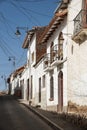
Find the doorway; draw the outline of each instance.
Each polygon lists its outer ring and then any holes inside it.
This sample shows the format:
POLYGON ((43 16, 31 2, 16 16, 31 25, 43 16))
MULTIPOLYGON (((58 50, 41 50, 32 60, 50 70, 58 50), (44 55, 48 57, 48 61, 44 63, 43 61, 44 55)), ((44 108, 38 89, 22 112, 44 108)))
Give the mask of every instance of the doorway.
POLYGON ((61 70, 58 75, 58 111, 61 112, 63 111, 63 72, 61 70))

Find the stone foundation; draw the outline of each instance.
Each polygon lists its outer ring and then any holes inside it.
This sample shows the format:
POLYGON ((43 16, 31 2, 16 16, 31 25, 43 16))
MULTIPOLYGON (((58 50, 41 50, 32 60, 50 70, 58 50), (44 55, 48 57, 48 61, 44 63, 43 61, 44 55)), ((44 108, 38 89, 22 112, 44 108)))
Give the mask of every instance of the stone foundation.
POLYGON ((77 104, 70 101, 68 103, 68 113, 76 113, 84 115, 83 114, 86 116, 87 116, 87 106, 83 106, 77 105, 77 104))
POLYGON ((74 113, 58 113, 58 118, 61 118, 68 121, 69 122, 78 126, 82 128, 83 128, 83 129, 84 130, 85 127, 86 130, 87 128, 87 120, 86 116, 74 113))

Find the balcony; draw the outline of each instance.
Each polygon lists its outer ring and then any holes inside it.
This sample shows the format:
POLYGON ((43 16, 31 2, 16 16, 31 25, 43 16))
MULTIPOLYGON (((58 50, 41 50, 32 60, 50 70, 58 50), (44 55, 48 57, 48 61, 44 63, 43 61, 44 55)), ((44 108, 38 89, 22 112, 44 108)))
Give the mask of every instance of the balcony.
POLYGON ((53 70, 56 66, 63 64, 67 59, 65 58, 63 58, 63 49, 58 49, 58 44, 54 46, 53 46, 51 50, 51 53, 46 54, 44 57, 43 65, 44 69, 44 71, 47 71, 45 72, 53 70))
POLYGON ((87 39, 87 10, 81 10, 74 20, 74 31, 72 39, 73 40, 77 43, 81 44, 83 42, 87 39))
POLYGON ((51 64, 52 66, 56 66, 63 63, 64 62, 63 55, 63 49, 61 48, 62 49, 58 49, 58 44, 54 46, 53 46, 51 54, 51 64))
POLYGON ((44 57, 43 65, 44 71, 47 71, 45 72, 50 71, 54 68, 51 66, 50 53, 47 53, 44 57))

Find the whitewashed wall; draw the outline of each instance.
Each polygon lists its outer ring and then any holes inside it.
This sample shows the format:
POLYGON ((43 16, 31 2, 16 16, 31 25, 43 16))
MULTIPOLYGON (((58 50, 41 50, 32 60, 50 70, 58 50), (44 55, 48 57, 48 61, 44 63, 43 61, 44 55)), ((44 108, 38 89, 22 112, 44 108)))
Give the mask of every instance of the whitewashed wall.
MULTIPOLYGON (((54 68, 54 74, 53 72, 54 82, 54 100, 52 101, 49 100, 50 96, 50 72, 47 72, 47 82, 46 86, 47 90, 47 105, 49 108, 49 110, 52 106, 56 106, 57 108, 58 102, 58 75, 60 71, 60 69, 63 73, 63 106, 66 107, 67 105, 67 61, 63 64, 63 68, 61 69, 57 67, 54 68)), ((60 28, 58 25, 58 27, 55 31, 54 33, 49 40, 47 44, 47 53, 50 53, 50 45, 53 41, 55 46, 57 43, 58 45, 58 37, 61 31, 63 33, 64 41, 63 45, 63 49, 64 59, 68 58, 67 57, 67 43, 68 45, 67 41, 68 42, 67 38, 68 40, 67 35, 67 28, 66 21, 68 19, 65 19, 65 21, 61 24, 60 28)))
POLYGON ((35 67, 35 105, 41 105, 41 108, 46 109, 46 104, 47 106, 46 99, 47 101, 46 97, 47 93, 46 95, 46 81, 45 83, 45 88, 43 85, 43 75, 45 75, 45 80, 46 80, 46 76, 44 71, 43 70, 43 58, 35 67), (39 104, 39 78, 41 78, 41 101, 39 104))
MULTIPOLYGON (((87 39, 84 43, 80 44, 80 45, 69 39, 68 40, 68 101, 72 101, 72 102, 77 104, 80 105, 87 105, 87 57, 86 59, 87 55, 87 39), (73 55, 72 52, 72 46, 73 48, 73 55)), ((71 4, 69 6, 68 12, 69 10, 68 17, 68 33, 69 33, 73 34, 74 24, 73 20, 79 12, 81 10, 82 4, 82 0, 72 0, 71 4)), ((72 40, 72 37, 71 38, 72 40)))
POLYGON ((13 74, 11 76, 11 95, 14 95, 14 91, 15 87, 14 85, 13 74))
POLYGON ((21 75, 20 81, 23 80, 24 80, 24 85, 22 87, 22 98, 25 100, 27 100, 27 80, 29 77, 29 72, 28 68, 25 68, 23 72, 22 73, 22 77, 21 75))
MULTIPOLYGON (((35 68, 33 66, 36 63, 36 34, 35 33, 30 42, 30 47, 28 48, 28 54, 27 55, 28 56, 28 59, 31 59, 29 60, 29 86, 31 87, 31 76, 32 76, 32 104, 34 104, 34 99, 35 99, 35 85, 36 83, 35 83, 35 68), (32 62, 32 53, 34 52, 34 61, 32 62)), ((31 95, 31 91, 29 90, 30 91, 30 95, 31 95)), ((31 89, 31 88, 30 88, 31 89)), ((31 97, 31 96, 30 97, 31 97)))

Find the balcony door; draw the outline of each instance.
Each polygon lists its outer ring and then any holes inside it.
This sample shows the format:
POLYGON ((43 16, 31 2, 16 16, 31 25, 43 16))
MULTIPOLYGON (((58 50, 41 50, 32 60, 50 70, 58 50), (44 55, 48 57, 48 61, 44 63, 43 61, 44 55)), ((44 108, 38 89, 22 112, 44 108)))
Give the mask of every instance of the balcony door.
POLYGON ((62 60, 63 58, 63 44, 64 40, 62 31, 59 35, 58 42, 58 56, 59 60, 62 60))

